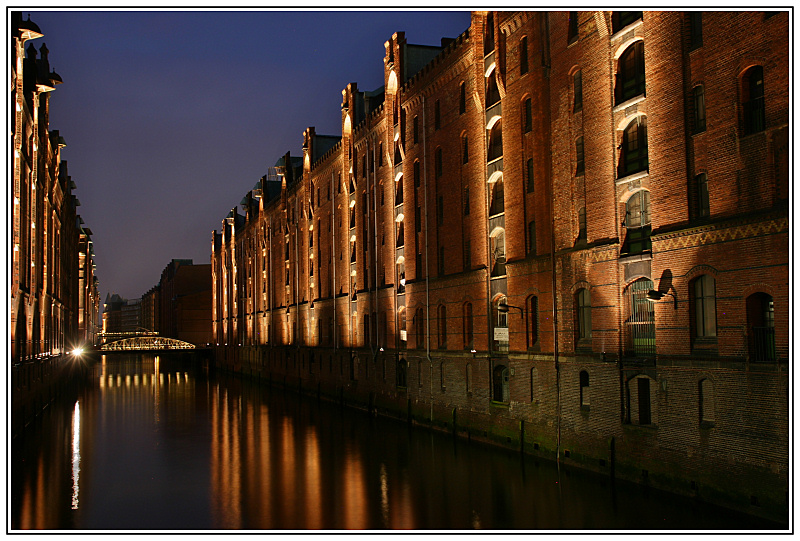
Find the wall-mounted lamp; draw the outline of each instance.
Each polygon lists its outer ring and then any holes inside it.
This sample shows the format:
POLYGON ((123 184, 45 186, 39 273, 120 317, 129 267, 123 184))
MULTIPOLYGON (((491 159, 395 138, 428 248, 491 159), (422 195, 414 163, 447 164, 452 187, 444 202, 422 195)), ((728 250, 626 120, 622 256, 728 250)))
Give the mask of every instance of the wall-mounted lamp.
POLYGON ((508 313, 510 307, 520 311, 521 318, 524 314, 524 310, 523 308, 510 305, 509 305, 504 302, 502 302, 498 304, 498 311, 502 313, 508 313))
POLYGON ((473 356, 474 359, 476 356, 477 351, 475 349, 471 349, 471 352, 473 356))
POLYGON ((666 295, 672 296, 674 300, 674 308, 677 309, 678 302, 677 297, 673 294, 669 292, 664 292, 655 290, 651 290, 647 292, 646 299, 651 302, 656 302, 662 299, 666 295))

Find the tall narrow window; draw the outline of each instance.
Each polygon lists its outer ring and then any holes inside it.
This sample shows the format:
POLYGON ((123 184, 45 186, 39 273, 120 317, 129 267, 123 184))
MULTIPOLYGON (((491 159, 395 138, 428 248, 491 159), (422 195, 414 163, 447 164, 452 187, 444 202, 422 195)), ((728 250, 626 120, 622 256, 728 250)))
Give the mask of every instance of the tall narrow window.
POLYGON ((693 96, 693 133, 695 134, 703 132, 706 130, 706 116, 705 111, 704 88, 701 84, 694 87, 692 92, 693 96))
POLYGON ((534 255, 537 253, 536 242, 536 224, 534 220, 531 220, 528 224, 528 244, 527 246, 528 250, 528 254, 534 255))
POLYGON ((419 133, 418 124, 418 116, 413 117, 413 141, 414 143, 418 143, 418 137, 419 133))
POLYGON ((527 189, 528 194, 534 193, 534 174, 533 159, 529 158, 526 162, 526 171, 527 177, 526 176, 527 185, 526 183, 527 189))
POLYGON ((574 43, 578 38, 578 11, 569 11, 568 14, 569 19, 568 22, 568 44, 574 43))
POLYGON ((586 217, 586 211, 585 206, 578 209, 578 240, 587 240, 586 217))
POLYGON ((502 175, 499 179, 491 183, 490 188, 491 191, 490 196, 491 197, 490 204, 490 216, 493 216, 504 213, 504 191, 502 175))
POLYGON ((527 98, 524 103, 523 133, 529 133, 532 129, 532 103, 531 98, 527 98))
POLYGON ((489 12, 486 19, 484 33, 484 57, 490 53, 495 50, 494 29, 493 14, 489 12))
POLYGON ((691 51, 703 46, 702 25, 702 11, 693 11, 689 12, 690 40, 689 50, 691 51))
POLYGON ((538 342, 538 297, 531 295, 526 301, 526 314, 527 320, 526 324, 527 332, 527 345, 529 348, 538 342))
POLYGON ((463 270, 465 271, 470 270, 471 266, 471 240, 467 238, 464 240, 463 263, 463 270))
POLYGON ((649 164, 648 155, 647 132, 647 118, 644 116, 638 116, 630 122, 623 133, 623 138, 620 157, 618 178, 648 170, 649 164))
POLYGON ((505 231, 502 229, 497 229, 490 238, 492 263, 491 274, 493 277, 506 275, 505 265, 506 263, 505 238, 505 231))
POLYGON ((528 43, 527 36, 520 39, 520 74, 523 75, 527 73, 529 69, 528 56, 528 43))
POLYGON ((591 307, 590 294, 588 289, 581 289, 576 293, 575 300, 576 304, 577 334, 577 339, 586 339, 591 338, 592 334, 591 313, 591 307))
POLYGON ((495 367, 492 373, 493 379, 493 391, 492 400, 496 402, 509 402, 509 369, 504 365, 500 365, 495 367))
POLYGON ((712 338, 716 337, 716 310, 715 287, 715 281, 713 277, 709 275, 703 275, 693 281, 692 285, 693 299, 692 313, 691 313, 694 330, 694 336, 697 338, 712 338))
POLYGON ((464 114, 466 111, 466 83, 463 81, 460 85, 459 109, 459 114, 464 114))
POLYGON ((748 347, 751 362, 772 362, 776 361, 774 314, 774 305, 773 298, 765 293, 756 293, 749 296, 746 300, 748 347))
POLYGON ((435 176, 438 180, 442 175, 443 169, 443 152, 441 148, 437 148, 435 152, 435 176))
POLYGON ((762 66, 753 66, 746 71, 742 78, 742 103, 744 115, 744 135, 747 135, 763 131, 765 127, 764 90, 763 74, 763 70, 762 66))
POLYGON ((704 172, 695 177, 695 192, 697 207, 697 217, 700 218, 706 217, 710 215, 710 206, 707 175, 704 172))
POLYGON ((462 318, 463 336, 464 348, 471 351, 474 347, 473 320, 472 304, 468 302, 464 304, 462 318))
POLYGON ((577 138, 575 143, 576 153, 576 169, 575 176, 580 176, 584 174, 585 167, 584 156, 584 140, 582 135, 581 137, 577 138))
POLYGON ((447 311, 445 305, 440 305, 439 310, 439 327, 438 331, 439 349, 447 349, 447 311))
POLYGON ((580 396, 580 405, 582 409, 587 409, 590 405, 590 393, 589 376, 588 372, 584 370, 580 372, 579 376, 580 396))
POLYGON ((497 120, 490 129, 489 134, 489 141, 487 159, 490 162, 503 156, 502 135, 502 120, 497 120))
POLYGON ((615 84, 616 103, 619 104, 645 93, 644 42, 640 40, 629 46, 619 58, 616 85, 615 84))
POLYGON ((464 135, 462 138, 462 164, 467 164, 469 160, 469 155, 468 136, 464 135))
POLYGON ((582 71, 578 70, 573 76, 573 112, 577 112, 582 110, 582 71))
POLYGON ((464 190, 464 214, 465 216, 470 214, 470 197, 469 186, 467 186, 464 190))
POLYGON ((501 98, 494 71, 488 76, 486 83, 486 94, 485 98, 486 102, 486 107, 487 109, 499 102, 500 102, 501 98))

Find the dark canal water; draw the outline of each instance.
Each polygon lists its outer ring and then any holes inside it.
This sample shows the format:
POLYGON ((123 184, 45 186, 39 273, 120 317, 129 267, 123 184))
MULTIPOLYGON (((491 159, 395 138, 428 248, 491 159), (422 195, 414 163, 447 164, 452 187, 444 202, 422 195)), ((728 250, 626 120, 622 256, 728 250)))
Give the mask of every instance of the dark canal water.
POLYGON ((87 530, 369 530, 392 529, 449 530, 493 529, 536 530, 748 530, 780 527, 744 515, 562 467, 513 452, 482 446, 392 421, 222 375, 210 375, 192 363, 170 356, 109 356, 94 366, 91 380, 83 390, 52 405, 12 443, 10 529, 87 530))

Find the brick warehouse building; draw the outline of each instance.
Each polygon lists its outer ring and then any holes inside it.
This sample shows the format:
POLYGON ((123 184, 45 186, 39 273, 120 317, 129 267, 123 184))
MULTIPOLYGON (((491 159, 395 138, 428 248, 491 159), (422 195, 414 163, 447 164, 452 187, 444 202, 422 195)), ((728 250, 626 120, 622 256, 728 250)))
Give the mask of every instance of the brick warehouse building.
POLYGON ((570 464, 784 520, 788 509, 789 207, 789 16, 783 12, 473 12, 469 30, 437 47, 411 45, 400 31, 385 43, 384 88, 363 92, 352 82, 342 92, 342 131, 333 137, 304 131, 302 156, 284 155, 228 215, 212 239, 213 329, 217 361, 221 366, 369 410, 554 458, 570 464))

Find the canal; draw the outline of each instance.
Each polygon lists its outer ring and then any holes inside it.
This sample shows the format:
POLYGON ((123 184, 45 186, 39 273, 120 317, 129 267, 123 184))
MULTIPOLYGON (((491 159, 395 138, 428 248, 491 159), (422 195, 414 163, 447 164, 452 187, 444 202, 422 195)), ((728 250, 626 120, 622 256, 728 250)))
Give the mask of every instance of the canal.
POLYGON ((497 530, 759 530, 786 527, 702 503, 572 469, 510 451, 484 446, 323 402, 227 375, 210 373, 185 356, 117 355, 104 357, 94 365, 81 389, 57 399, 12 443, 10 522, 11 530, 338 530, 342 529, 497 530))

